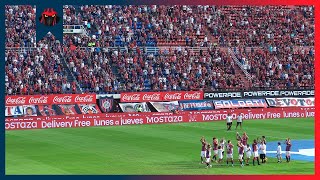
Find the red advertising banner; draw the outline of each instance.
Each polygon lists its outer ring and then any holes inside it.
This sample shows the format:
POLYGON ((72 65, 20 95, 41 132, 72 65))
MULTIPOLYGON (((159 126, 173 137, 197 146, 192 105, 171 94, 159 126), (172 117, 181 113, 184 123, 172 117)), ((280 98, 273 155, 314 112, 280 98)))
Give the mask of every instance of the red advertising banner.
POLYGON ((121 102, 140 102, 159 101, 171 101, 190 100, 202 100, 203 98, 203 92, 201 91, 179 91, 175 92, 137 92, 121 93, 121 99, 120 97, 121 102))
POLYGON ((5 105, 8 106, 12 106, 31 105, 40 105, 61 104, 95 104, 96 102, 96 95, 94 94, 65 94, 63 95, 36 95, 16 96, 6 96, 5 99, 5 105))
POLYGON ((131 114, 127 113, 111 114, 102 114, 88 115, 88 114, 69 116, 55 116, 39 117, 17 118, 7 118, 5 124, 6 130, 25 129, 34 129, 57 128, 89 127, 92 126, 120 126, 124 125, 147 124, 181 123, 184 122, 203 122, 225 120, 228 113, 231 113, 234 120, 239 113, 243 113, 243 117, 245 120, 254 119, 264 119, 287 118, 293 118, 314 117, 315 108, 267 108, 265 109, 244 109, 222 110, 198 111, 182 112, 178 114, 166 113, 137 113, 131 114))

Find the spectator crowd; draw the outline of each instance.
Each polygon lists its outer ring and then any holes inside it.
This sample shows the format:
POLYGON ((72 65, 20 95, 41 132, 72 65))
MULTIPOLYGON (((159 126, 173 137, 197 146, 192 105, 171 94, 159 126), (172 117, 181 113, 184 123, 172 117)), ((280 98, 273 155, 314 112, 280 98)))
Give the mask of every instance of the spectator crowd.
POLYGON ((67 5, 64 9, 63 21, 64 25, 81 25, 84 33, 74 34, 64 34, 63 42, 56 41, 53 35, 49 35, 37 43, 35 39, 35 6, 6 6, 6 75, 6 94, 65 93, 91 92, 98 93, 118 93, 124 91, 163 91, 186 90, 214 90, 262 88, 287 88, 314 87, 314 7, 310 6, 201 6, 177 5, 173 6, 157 5, 122 6, 116 5, 85 5, 81 6, 67 5), (240 67, 232 57, 232 53, 240 61, 240 67), (249 80, 243 71, 248 71, 249 80), (148 48, 157 49, 150 52, 148 48), (233 52, 228 52, 229 47, 233 52))

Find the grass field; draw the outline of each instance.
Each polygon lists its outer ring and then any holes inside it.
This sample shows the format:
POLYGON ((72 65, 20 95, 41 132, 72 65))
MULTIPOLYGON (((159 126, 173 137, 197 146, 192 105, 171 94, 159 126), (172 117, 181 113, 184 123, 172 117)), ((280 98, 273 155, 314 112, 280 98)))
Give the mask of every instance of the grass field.
MULTIPOLYGON (((205 136, 210 143, 213 136, 220 138, 223 137, 230 139, 236 144, 234 126, 232 131, 225 131, 225 121, 219 122, 197 123, 165 124, 159 125, 141 125, 110 127, 98 127, 62 129, 20 130, 6 132, 6 174, 127 174, 150 175, 169 174, 204 174, 202 175, 217 174, 314 174, 314 162, 310 162, 294 160, 289 163, 285 163, 277 164, 275 158, 268 157, 268 162, 260 166, 245 166, 242 169, 237 161, 234 167, 222 166, 218 166, 214 164, 212 168, 206 170, 204 164, 199 164, 201 147, 200 137, 205 136)), ((255 120, 245 121, 243 130, 239 130, 239 133, 246 131, 250 138, 249 143, 251 144, 253 138, 263 135, 267 136, 267 142, 282 140, 288 137, 292 139, 314 139, 314 118, 308 118, 300 119, 296 118, 294 119, 255 120)), ((233 157, 238 158, 236 148, 233 157)))

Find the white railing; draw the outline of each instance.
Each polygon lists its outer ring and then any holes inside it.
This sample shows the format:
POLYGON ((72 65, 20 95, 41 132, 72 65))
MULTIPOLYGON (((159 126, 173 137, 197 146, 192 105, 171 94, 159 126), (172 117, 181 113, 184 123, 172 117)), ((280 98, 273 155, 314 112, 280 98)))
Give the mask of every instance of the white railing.
POLYGON ((63 25, 63 33, 66 34, 83 34, 87 35, 87 33, 84 27, 82 26, 84 25, 63 25))
MULTIPOLYGON (((167 46, 162 46, 160 47, 139 47, 142 52, 145 49, 147 53, 157 53, 160 51, 162 52, 166 50, 176 50, 180 47, 183 52, 186 49, 194 53, 199 53, 201 49, 204 52, 208 51, 209 47, 191 47, 167 46)), ((104 48, 105 49, 108 51, 116 51, 114 50, 126 51, 129 49, 125 47, 79 47, 77 48, 84 49, 88 49, 93 50, 97 48, 99 48, 102 52, 104 48)), ((136 52, 137 48, 135 47, 131 49, 134 50, 132 51, 136 52)))
POLYGON ((244 67, 235 55, 233 51, 232 52, 231 48, 228 48, 228 52, 231 56, 234 61, 240 68, 244 73, 246 77, 248 80, 252 80, 252 78, 250 74, 244 69, 244 67))

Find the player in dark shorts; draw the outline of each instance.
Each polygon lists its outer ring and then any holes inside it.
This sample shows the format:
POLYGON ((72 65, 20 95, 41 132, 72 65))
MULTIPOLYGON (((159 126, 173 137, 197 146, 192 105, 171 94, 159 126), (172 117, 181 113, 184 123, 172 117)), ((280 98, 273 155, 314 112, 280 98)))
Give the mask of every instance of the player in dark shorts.
POLYGON ((239 113, 238 117, 237 115, 237 121, 236 130, 240 124, 240 129, 242 129, 242 125, 243 119, 242 113, 239 113))
POLYGON ((286 161, 289 162, 290 162, 291 158, 290 155, 291 157, 290 153, 292 145, 291 142, 290 138, 287 138, 285 143, 286 145, 286 161))
POLYGON ((206 141, 204 137, 203 136, 200 140, 202 146, 201 149, 201 164, 205 163, 204 162, 205 155, 206 149, 206 141))
POLYGON ((231 130, 232 124, 232 117, 230 113, 229 113, 226 118, 227 126, 227 131, 231 130))
POLYGON ((265 161, 266 155, 266 146, 264 141, 261 141, 261 144, 259 148, 260 152, 260 158, 262 162, 263 163, 267 162, 265 161))
POLYGON ((253 164, 255 167, 255 160, 257 160, 259 166, 260 164, 259 159, 258 148, 258 144, 256 139, 255 138, 252 145, 253 159, 253 164))

